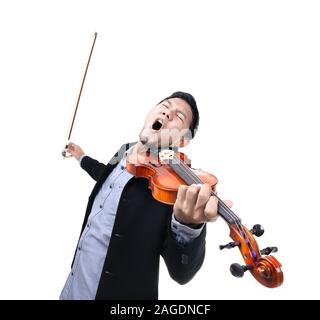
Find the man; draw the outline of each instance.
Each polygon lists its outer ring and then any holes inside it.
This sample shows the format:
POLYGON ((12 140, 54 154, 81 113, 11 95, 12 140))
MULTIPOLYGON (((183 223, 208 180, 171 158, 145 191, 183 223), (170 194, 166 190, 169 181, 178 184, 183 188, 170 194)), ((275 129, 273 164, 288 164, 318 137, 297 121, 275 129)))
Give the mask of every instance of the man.
POLYGON ((72 268, 59 299, 158 299, 159 258, 163 257, 171 277, 180 284, 184 284, 191 280, 200 268, 204 260, 205 250, 206 222, 217 219, 217 198, 210 195, 211 189, 208 184, 187 186, 180 186, 174 206, 164 204, 154 199, 149 188, 147 179, 135 177, 126 170, 126 157, 130 154, 141 158, 148 152, 156 153, 163 149, 183 147, 193 138, 199 124, 199 115, 196 103, 192 95, 182 92, 175 92, 150 110, 140 134, 138 142, 124 145, 109 162, 105 165, 85 155, 82 149, 73 143, 68 144, 67 151, 79 161, 81 166, 97 182, 90 196, 76 252, 72 264, 72 268))

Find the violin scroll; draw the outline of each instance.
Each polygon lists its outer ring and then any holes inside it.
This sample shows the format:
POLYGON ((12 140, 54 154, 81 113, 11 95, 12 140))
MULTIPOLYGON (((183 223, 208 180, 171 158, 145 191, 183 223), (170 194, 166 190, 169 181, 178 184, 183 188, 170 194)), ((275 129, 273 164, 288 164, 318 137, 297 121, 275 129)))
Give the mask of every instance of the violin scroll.
POLYGON ((260 231, 257 235, 255 234, 259 227, 254 228, 249 231, 246 227, 241 224, 236 224, 232 225, 229 225, 230 229, 230 236, 234 241, 224 246, 220 246, 220 249, 238 247, 246 265, 242 265, 235 263, 230 266, 230 271, 233 276, 241 278, 247 270, 249 271, 259 283, 269 288, 274 288, 280 286, 283 282, 283 274, 280 262, 275 257, 269 254, 278 251, 277 247, 270 247, 260 250, 253 235, 260 236, 260 231), (267 255, 263 257, 262 255, 267 255))
POLYGON ((255 269, 252 273, 256 280, 266 287, 273 288, 280 286, 283 282, 283 274, 281 269, 281 265, 277 259, 273 256, 264 256, 266 257, 261 257, 257 262, 255 269))

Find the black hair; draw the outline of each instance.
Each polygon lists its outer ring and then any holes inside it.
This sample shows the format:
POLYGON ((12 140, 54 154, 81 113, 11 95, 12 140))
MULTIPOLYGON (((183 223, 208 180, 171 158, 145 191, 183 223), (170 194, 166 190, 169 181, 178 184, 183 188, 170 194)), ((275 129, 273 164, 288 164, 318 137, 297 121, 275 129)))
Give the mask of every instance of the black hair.
POLYGON ((192 120, 189 129, 193 138, 195 135, 199 125, 199 114, 196 102, 194 97, 190 94, 185 92, 179 91, 172 93, 171 95, 159 102, 159 104, 168 99, 177 98, 179 98, 185 101, 190 106, 192 113, 192 120))

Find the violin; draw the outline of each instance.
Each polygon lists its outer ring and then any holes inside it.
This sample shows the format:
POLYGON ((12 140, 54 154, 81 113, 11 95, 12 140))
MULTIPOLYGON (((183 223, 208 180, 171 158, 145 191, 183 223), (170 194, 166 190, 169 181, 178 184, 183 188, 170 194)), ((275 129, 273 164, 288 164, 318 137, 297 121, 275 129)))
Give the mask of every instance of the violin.
POLYGON ((191 161, 185 154, 171 150, 164 150, 157 154, 148 151, 143 157, 132 154, 127 157, 126 167, 129 172, 137 177, 147 178, 149 181, 149 187, 154 198, 163 203, 173 205, 176 201, 178 189, 180 185, 202 184, 206 183, 210 185, 212 190, 211 195, 217 197, 218 201, 218 214, 223 218, 230 228, 230 237, 233 241, 227 244, 219 246, 220 250, 238 247, 244 260, 244 266, 234 262, 230 267, 230 271, 233 276, 238 277, 242 277, 246 271, 249 271, 260 284, 269 288, 274 288, 280 286, 283 282, 283 274, 280 263, 275 257, 269 254, 278 251, 277 247, 268 247, 260 250, 254 236, 259 237, 265 232, 261 225, 257 224, 250 230, 245 227, 238 216, 219 198, 215 192, 218 179, 213 175, 201 170, 191 168, 191 161))

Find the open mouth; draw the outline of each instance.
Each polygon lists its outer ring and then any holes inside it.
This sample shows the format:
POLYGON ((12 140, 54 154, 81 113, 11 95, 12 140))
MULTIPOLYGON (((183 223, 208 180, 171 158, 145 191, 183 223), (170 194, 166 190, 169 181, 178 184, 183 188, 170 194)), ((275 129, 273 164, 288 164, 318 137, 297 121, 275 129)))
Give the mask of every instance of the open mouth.
POLYGON ((153 130, 158 131, 161 129, 162 125, 163 125, 162 120, 159 119, 157 120, 153 123, 152 128, 153 130))

